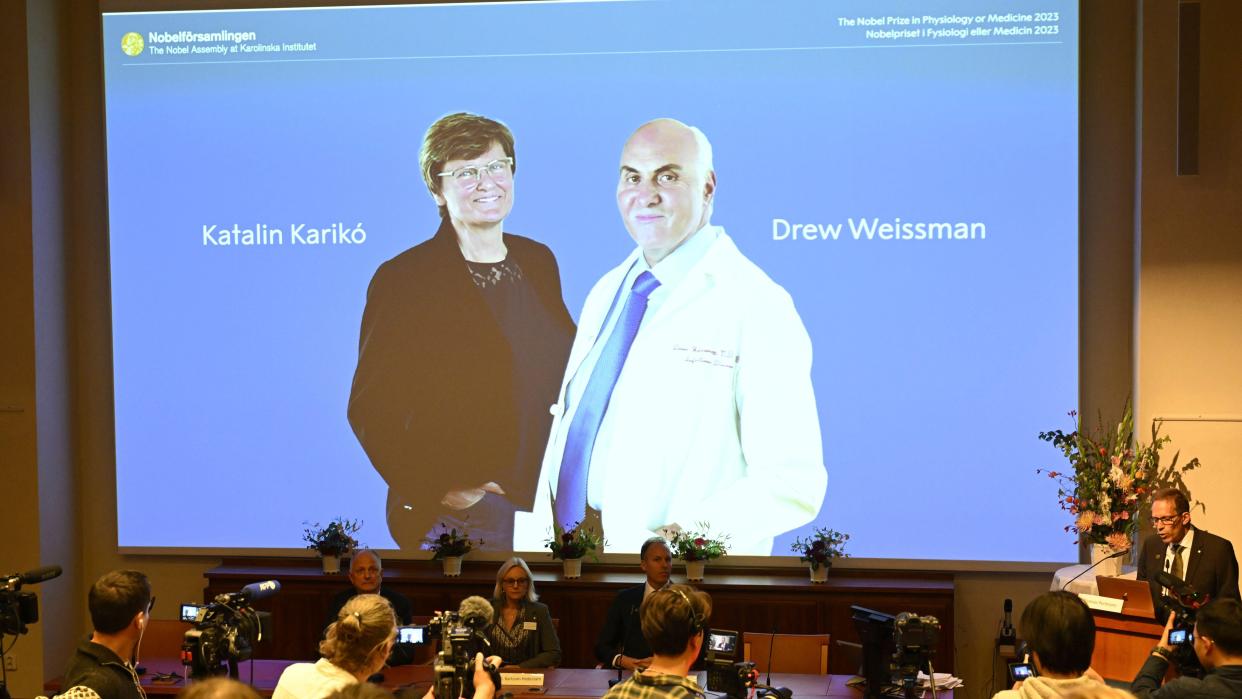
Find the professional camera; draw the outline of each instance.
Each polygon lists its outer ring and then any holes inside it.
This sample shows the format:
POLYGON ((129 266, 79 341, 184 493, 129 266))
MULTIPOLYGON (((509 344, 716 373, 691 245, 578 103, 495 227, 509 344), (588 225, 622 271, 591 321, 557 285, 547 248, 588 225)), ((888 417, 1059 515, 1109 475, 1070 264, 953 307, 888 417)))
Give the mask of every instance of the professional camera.
MULTIPOLYGON (((457 699, 461 697, 472 698, 474 691, 475 655, 481 652, 486 658, 489 644, 482 630, 490 624, 494 613, 490 603, 481 597, 473 596, 464 599, 457 612, 438 612, 429 622, 427 627, 430 637, 440 639, 440 649, 434 662, 435 672, 434 692, 437 699, 457 699)), ((499 693, 501 686, 501 678, 495 666, 485 662, 484 666, 499 693)))
POLYGON ((920 616, 907 612, 898 614, 894 623, 894 651, 890 668, 896 681, 906 697, 915 697, 919 692, 917 687, 919 671, 926 671, 930 681, 934 681, 931 662, 940 633, 940 623, 934 616, 920 616))
POLYGON ((238 677, 237 662, 251 659, 255 644, 271 637, 271 614, 253 609, 251 602, 273 595, 280 590, 280 582, 273 580, 246 585, 240 592, 218 595, 213 602, 202 606, 188 604, 182 605, 181 620, 194 623, 195 627, 185 633, 181 654, 182 664, 190 667, 193 678, 221 674, 227 670, 230 677, 238 677))
MULTIPOLYGON (((62 567, 53 565, 26 572, 0 577, 0 668, 4 665, 4 655, 7 650, 11 650, 16 639, 6 647, 4 636, 9 635, 17 636, 28 632, 28 625, 36 623, 39 619, 38 608, 38 600, 35 594, 21 591, 22 585, 42 583, 62 574, 62 567)), ((9 694, 4 679, 0 677, 0 699, 9 699, 9 694)))
POLYGON ((1168 639, 1174 649, 1170 659, 1182 676, 1203 678, 1205 672, 1194 651, 1193 640, 1193 629, 1196 622, 1198 609, 1207 603, 1208 599, 1183 580, 1161 571, 1154 575, 1154 580, 1166 590, 1162 597, 1163 603, 1174 613, 1174 620, 1168 639))
POLYGON ((755 687, 757 675, 754 662, 738 661, 738 632, 714 629, 707 632, 706 643, 707 651, 705 656, 706 670, 706 682, 708 691, 723 693, 731 699, 746 699, 751 688, 755 687))

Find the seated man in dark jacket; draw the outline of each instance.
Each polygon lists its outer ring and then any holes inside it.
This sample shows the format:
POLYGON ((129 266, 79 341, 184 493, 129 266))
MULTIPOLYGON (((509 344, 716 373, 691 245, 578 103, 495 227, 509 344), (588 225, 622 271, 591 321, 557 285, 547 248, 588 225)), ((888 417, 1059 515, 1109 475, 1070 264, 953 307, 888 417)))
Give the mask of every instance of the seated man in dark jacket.
POLYGON ((1170 615, 1161 639, 1133 682, 1130 690, 1141 699, 1188 699, 1242 697, 1242 603, 1232 599, 1221 599, 1209 603, 1198 611, 1193 632, 1193 643, 1195 654, 1208 674, 1202 679, 1181 676, 1160 687, 1161 679, 1165 676, 1174 648, 1169 642, 1174 616, 1170 615))
POLYGON ((645 541, 640 550, 640 566, 646 576, 646 581, 643 585, 625 589, 619 592, 611 605, 595 646, 596 657, 603 666, 631 670, 647 667, 651 661, 651 649, 642 634, 639 611, 640 605, 648 595, 668 586, 672 568, 672 557, 668 544, 663 538, 655 537, 645 541))
MULTIPOLYGON (((384 586, 382 582, 383 577, 382 560, 377 553, 369 549, 360 549, 353 554, 350 565, 349 577, 352 587, 342 591, 334 597, 323 625, 325 631, 330 624, 336 621, 340 611, 348 601, 358 594, 379 594, 389 601, 400 625, 410 625, 412 621, 412 605, 408 598, 401 594, 384 586)), ((392 666, 410 664, 415 658, 416 645, 408 643, 395 643, 388 662, 392 666)))
POLYGON ((64 674, 64 687, 88 687, 103 699, 145 699, 134 667, 143 633, 150 620, 150 611, 154 601, 149 581, 144 574, 130 569, 108 572, 96 581, 89 592, 88 605, 94 631, 89 638, 81 642, 64 674))

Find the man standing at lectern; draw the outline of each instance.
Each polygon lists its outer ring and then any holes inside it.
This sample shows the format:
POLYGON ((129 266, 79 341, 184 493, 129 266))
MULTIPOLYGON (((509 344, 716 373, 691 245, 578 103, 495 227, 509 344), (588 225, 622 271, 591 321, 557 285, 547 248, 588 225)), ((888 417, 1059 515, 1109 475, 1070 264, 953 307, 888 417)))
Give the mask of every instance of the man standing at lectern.
MULTIPOLYGON (((818 413, 811 382, 811 341, 789 294, 743 254, 723 228, 710 224, 717 184, 710 143, 700 130, 671 119, 656 119, 638 128, 622 148, 615 198, 625 227, 637 246, 620 265, 605 274, 587 296, 553 413, 553 422, 532 513, 515 517, 515 547, 539 548, 553 522, 568 530, 581 521, 601 528, 614 550, 634 551, 657 531, 692 527, 703 520, 731 538, 731 553, 770 555, 774 537, 814 520, 827 488, 818 413)), ((763 170, 752 177, 779 176, 763 170)))
POLYGON ((1137 571, 1137 579, 1149 581, 1156 619, 1161 622, 1166 621, 1171 609, 1164 603, 1162 586, 1154 580, 1156 573, 1162 571, 1189 584, 1197 593, 1210 595, 1211 599, 1239 599, 1239 569, 1233 546, 1228 540, 1192 526, 1188 497, 1174 487, 1157 490, 1152 496, 1151 519, 1156 532, 1143 541, 1137 571))

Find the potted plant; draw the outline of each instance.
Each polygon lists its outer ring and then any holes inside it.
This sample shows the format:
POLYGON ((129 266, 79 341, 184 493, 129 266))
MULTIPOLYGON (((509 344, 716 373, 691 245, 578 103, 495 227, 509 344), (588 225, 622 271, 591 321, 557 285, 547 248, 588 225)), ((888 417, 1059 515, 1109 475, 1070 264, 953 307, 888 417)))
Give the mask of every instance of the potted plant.
POLYGON ((482 539, 474 540, 470 539, 464 524, 460 530, 442 522, 438 535, 434 530, 430 536, 424 539, 423 549, 433 551, 433 560, 441 560, 444 574, 450 577, 460 576, 462 558, 476 546, 485 544, 482 539))
POLYGON ((593 560, 598 561, 597 549, 604 545, 605 540, 593 529, 576 522, 569 532, 558 526, 554 527, 552 534, 545 542, 546 547, 550 549, 552 558, 563 560, 564 577, 568 579, 580 578, 583 558, 589 554, 593 560))
MULTIPOLYGON (((1085 430, 1076 412, 1069 412, 1075 430, 1067 434, 1059 430, 1039 433, 1039 438, 1056 446, 1068 461, 1072 472, 1036 469, 1058 482, 1058 497, 1061 509, 1067 510, 1074 519, 1064 530, 1076 533, 1079 542, 1092 544, 1092 563, 1097 563, 1115 553, 1130 549, 1139 525, 1139 515, 1148 495, 1159 488, 1172 486, 1185 490, 1184 473, 1201 466, 1197 458, 1178 466, 1179 453, 1174 454, 1171 463, 1164 467, 1160 466, 1160 451, 1172 438, 1159 435, 1160 423, 1153 423, 1150 443, 1145 445, 1135 440, 1132 408, 1128 400, 1118 425, 1106 428, 1100 418, 1097 427, 1092 433, 1085 430)), ((1122 562, 1120 558, 1114 558, 1098 570, 1099 575, 1120 575, 1122 562)))
POLYGON ((673 534, 671 541, 672 554, 686 563, 687 579, 691 581, 703 581, 706 562, 723 556, 727 554, 729 536, 724 534, 715 539, 710 533, 710 525, 706 522, 700 522, 695 525, 701 530, 680 530, 673 534))
POLYGON ((328 574, 340 573, 340 558, 358 548, 360 544, 354 536, 360 529, 363 523, 359 520, 351 520, 338 517, 322 527, 318 522, 311 524, 304 522, 305 527, 302 539, 308 544, 307 548, 318 551, 321 557, 323 573, 328 574))
POLYGON ((809 564, 811 583, 825 583, 834 558, 849 557, 843 550, 846 542, 850 539, 850 535, 827 528, 815 528, 812 536, 805 538, 798 537, 791 546, 791 551, 799 554, 801 561, 809 564))

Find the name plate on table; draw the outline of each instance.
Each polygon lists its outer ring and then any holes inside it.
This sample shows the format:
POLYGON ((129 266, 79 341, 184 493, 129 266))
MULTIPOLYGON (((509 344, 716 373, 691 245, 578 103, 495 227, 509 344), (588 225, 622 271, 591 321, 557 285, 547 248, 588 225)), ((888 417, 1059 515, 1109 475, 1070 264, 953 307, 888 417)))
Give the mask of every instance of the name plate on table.
POLYGON ((544 675, 541 673, 528 673, 502 672, 501 677, 502 685, 505 687, 513 686, 540 687, 544 686, 544 675))
POLYGON ((1126 600, 1084 593, 1080 593, 1078 596, 1091 610, 1104 611, 1115 613, 1121 613, 1126 600))

